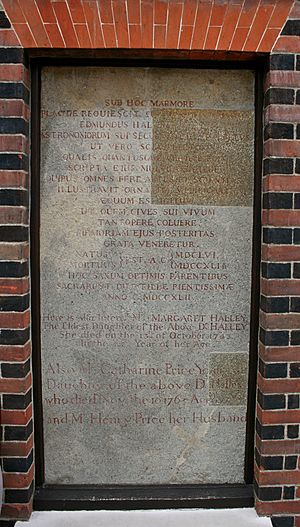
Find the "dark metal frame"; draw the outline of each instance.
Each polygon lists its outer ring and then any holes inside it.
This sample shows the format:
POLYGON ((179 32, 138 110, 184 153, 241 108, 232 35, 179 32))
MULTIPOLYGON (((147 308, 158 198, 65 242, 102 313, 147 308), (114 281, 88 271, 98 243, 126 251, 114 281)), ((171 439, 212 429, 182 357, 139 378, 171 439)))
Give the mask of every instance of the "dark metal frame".
POLYGON ((32 112, 31 143, 32 147, 31 166, 31 251, 32 303, 33 379, 33 387, 35 406, 35 442, 36 488, 33 507, 37 510, 74 510, 174 508, 220 508, 251 507, 254 503, 252 483, 253 479, 256 389, 259 302, 260 288, 259 284, 260 268, 261 218, 261 192, 263 81, 265 66, 265 55, 256 54, 255 57, 245 54, 228 54, 219 62, 217 53, 212 54, 185 52, 153 52, 146 50, 131 52, 127 50, 89 52, 69 50, 34 50, 28 53, 32 75, 32 87, 31 98, 32 112), (40 96, 41 82, 40 75, 41 67, 46 65, 65 66, 128 66, 213 69, 250 69, 256 71, 255 124, 255 182, 253 220, 253 241, 250 346, 250 357, 245 462, 245 484, 209 485, 99 485, 45 485, 44 479, 42 387, 41 383, 40 292, 39 282, 40 270, 39 252, 40 198, 40 96))

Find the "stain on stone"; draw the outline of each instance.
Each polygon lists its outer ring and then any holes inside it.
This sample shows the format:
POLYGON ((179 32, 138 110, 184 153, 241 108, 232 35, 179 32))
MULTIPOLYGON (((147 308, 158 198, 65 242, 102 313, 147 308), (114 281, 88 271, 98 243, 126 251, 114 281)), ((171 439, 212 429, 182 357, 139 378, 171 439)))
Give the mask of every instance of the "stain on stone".
POLYGON ((253 153, 254 149, 253 126, 254 115, 252 111, 200 109, 190 110, 182 110, 167 109, 152 111, 153 121, 153 138, 152 203, 161 204, 188 204, 234 206, 252 206, 253 172, 253 153))
POLYGON ((211 405, 218 406, 236 406, 246 404, 247 398, 248 361, 248 355, 245 353, 212 353, 209 362, 209 400, 211 405))

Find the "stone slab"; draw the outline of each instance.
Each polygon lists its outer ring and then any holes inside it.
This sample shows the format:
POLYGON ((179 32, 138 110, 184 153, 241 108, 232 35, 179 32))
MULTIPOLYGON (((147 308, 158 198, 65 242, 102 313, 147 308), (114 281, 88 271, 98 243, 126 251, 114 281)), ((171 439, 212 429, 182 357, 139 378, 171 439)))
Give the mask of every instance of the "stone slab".
POLYGON ((200 526, 211 527, 271 527, 271 519, 266 517, 258 517, 253 509, 222 509, 218 510, 180 510, 140 511, 94 511, 58 512, 54 511, 46 512, 34 512, 29 522, 17 522, 15 527, 81 527, 83 524, 86 527, 153 527, 181 527, 183 523, 187 527, 196 527, 200 526))
POLYGON ((47 67, 42 72, 41 150, 41 292, 43 414, 46 484, 142 484, 243 483, 250 312, 254 127, 254 76, 252 71, 228 71, 183 69, 47 67), (237 150, 242 162, 237 166, 237 150), (181 155, 187 164, 179 162, 181 155))

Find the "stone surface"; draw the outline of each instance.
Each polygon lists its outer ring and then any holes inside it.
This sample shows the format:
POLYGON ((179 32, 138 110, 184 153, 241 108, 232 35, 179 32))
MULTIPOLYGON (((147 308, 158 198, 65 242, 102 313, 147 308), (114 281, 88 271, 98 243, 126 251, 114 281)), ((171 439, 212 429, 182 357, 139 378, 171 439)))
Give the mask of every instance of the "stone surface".
POLYGON ((271 518, 266 518, 258 517, 253 509, 223 509, 219 510, 181 510, 141 511, 76 511, 60 512, 54 511, 38 512, 34 512, 29 522, 17 522, 15 527, 82 527, 83 524, 86 527, 153 527, 181 527, 183 523, 187 527, 198 527, 199 525, 207 527, 271 527, 271 518))
POLYGON ((209 403, 214 406, 219 405, 239 406, 247 404, 247 384, 248 378, 247 357, 245 353, 239 353, 211 353, 209 363, 209 403))
POLYGON ((249 138, 253 132, 253 113, 249 111, 200 109, 186 110, 165 110, 152 111, 153 121, 153 160, 152 183, 152 203, 173 204, 223 205, 250 206, 252 201, 253 163, 251 146, 249 138))
POLYGON ((42 71, 41 150, 41 289, 43 406, 46 483, 67 484, 109 484, 230 483, 243 482, 246 416, 246 386, 249 344, 252 223, 254 108, 254 77, 251 71, 230 71, 134 68, 47 68, 42 71), (237 149, 242 157, 237 170, 237 149), (186 163, 171 160, 185 158, 186 163))

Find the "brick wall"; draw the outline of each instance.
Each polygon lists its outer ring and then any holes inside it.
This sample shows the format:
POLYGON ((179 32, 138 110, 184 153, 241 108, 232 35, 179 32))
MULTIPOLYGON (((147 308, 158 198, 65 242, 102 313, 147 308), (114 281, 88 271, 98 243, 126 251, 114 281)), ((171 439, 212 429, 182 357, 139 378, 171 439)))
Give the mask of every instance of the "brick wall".
POLYGON ((269 69, 265 81, 264 141, 263 181, 261 310, 257 404, 255 465, 257 509, 260 514, 272 515, 274 527, 300 527, 300 438, 299 434, 300 348, 300 60, 300 0, 25 0, 1 0, 0 6, 0 332, 1 452, 5 491, 5 502, 2 512, 2 518, 28 518, 31 512, 33 487, 32 381, 30 363, 31 349, 30 345, 28 211, 28 141, 30 84, 23 49, 42 48, 129 49, 157 49, 162 57, 166 50, 182 50, 186 58, 210 52, 212 58, 238 58, 241 51, 254 55, 259 52, 269 53, 269 69))
POLYGON ((4 11, 0 11, 0 98, 0 329, 0 350, 1 372, 0 382, 1 402, 1 456, 3 475, 5 505, 2 510, 2 517, 25 518, 30 516, 34 472, 33 457, 32 380, 30 359, 31 351, 30 341, 29 258, 28 176, 29 154, 28 140, 29 124, 29 100, 30 94, 29 73, 24 64, 24 53, 4 11))
POLYGON ((298 4, 293 10, 283 29, 270 59, 265 84, 264 138, 262 236, 261 302, 259 359, 255 465, 257 509, 260 514, 272 515, 274 527, 300 527, 300 436, 299 432, 300 414, 299 394, 300 390, 300 204, 300 105, 300 59, 294 51, 300 51, 300 9, 298 4))

